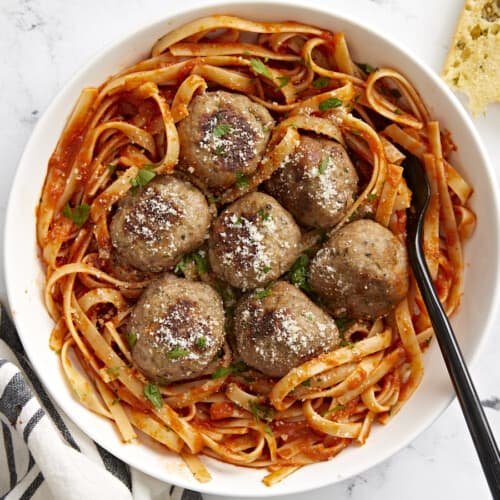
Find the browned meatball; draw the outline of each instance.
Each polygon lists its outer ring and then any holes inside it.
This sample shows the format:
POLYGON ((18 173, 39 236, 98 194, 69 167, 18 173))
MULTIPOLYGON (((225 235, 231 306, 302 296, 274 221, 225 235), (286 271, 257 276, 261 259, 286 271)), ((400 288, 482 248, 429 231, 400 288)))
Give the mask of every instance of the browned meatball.
POLYGON ((288 210, 295 216, 299 223, 308 226, 327 229, 333 227, 342 217, 355 200, 358 182, 358 175, 352 163, 343 146, 331 140, 302 136, 298 145, 288 161, 276 171, 272 178, 265 183, 266 190, 272 195, 288 210))
POLYGON ((138 192, 129 192, 119 203, 110 225, 111 240, 120 262, 146 272, 158 272, 173 268, 182 255, 195 249, 201 245, 207 235, 210 222, 210 214, 207 202, 203 194, 190 183, 171 176, 159 176, 138 192))
POLYGON ((249 175, 254 172, 263 156, 274 122, 266 108, 243 95, 222 91, 215 91, 196 96, 189 105, 189 115, 178 124, 180 144, 180 167, 202 179, 210 188, 225 188, 234 184, 239 175, 249 175))
POLYGON ((224 312, 222 302, 218 294, 208 285, 204 283, 190 281, 167 274, 154 282, 146 289, 132 311, 127 326, 127 334, 136 341, 132 348, 133 363, 149 378, 162 383, 193 378, 202 374, 224 343, 224 312))
POLYGON ((280 276, 288 270, 298 256, 301 233, 292 216, 267 194, 255 192, 244 196, 226 208, 212 226, 209 242, 209 259, 212 268, 219 278, 238 288, 249 289, 264 285, 280 276))
POLYGON ((312 288, 322 298, 333 315, 337 317, 362 318, 374 318, 385 314, 392 310, 407 294, 409 285, 408 266, 406 248, 387 228, 371 220, 364 219, 353 222, 334 233, 314 258, 309 269, 309 283, 312 288))
POLYGON ((240 357, 250 366, 270 376, 281 377, 288 373, 291 369, 320 354, 334 350, 341 343, 337 326, 332 318, 316 305, 303 293, 288 282, 280 281, 263 292, 251 292, 240 301, 235 311, 234 332, 240 357))

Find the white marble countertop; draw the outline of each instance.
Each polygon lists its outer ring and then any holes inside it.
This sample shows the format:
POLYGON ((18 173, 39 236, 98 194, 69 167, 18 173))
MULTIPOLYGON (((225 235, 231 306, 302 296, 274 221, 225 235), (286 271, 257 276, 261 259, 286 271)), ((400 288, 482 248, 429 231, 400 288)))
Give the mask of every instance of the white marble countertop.
MULTIPOLYGON (((8 195, 18 161, 35 123, 65 82, 97 51, 107 44, 144 24, 166 15, 175 8, 169 0, 1 0, 0 5, 0 121, 1 180, 0 185, 0 229, 2 236, 8 195)), ((330 487, 304 494, 288 496, 287 500, 312 500, 341 499, 366 500, 376 498, 418 500, 424 498, 489 499, 489 492, 458 404, 454 402, 434 424, 410 445, 382 464, 356 477, 330 487)), ((317 0, 317 3, 329 4, 338 12, 358 19, 399 42, 427 63, 436 73, 441 69, 463 0, 423 0, 416 2, 401 0, 317 0)), ((493 332, 472 373, 495 434, 500 441, 500 334, 493 332)), ((474 120, 500 179, 500 103, 489 107, 487 115, 474 120)), ((0 301, 6 299, 3 269, 0 269, 0 301)), ((182 6, 201 4, 203 0, 183 0, 182 6)), ((207 496, 206 500, 216 500, 221 497, 207 496)), ((3 247, 0 256, 3 267, 3 247)))

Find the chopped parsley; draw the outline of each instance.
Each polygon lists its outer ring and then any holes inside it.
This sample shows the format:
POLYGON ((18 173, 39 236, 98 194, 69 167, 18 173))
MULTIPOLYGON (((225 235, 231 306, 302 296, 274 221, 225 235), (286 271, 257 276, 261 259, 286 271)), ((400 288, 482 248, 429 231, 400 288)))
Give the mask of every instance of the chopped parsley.
POLYGON ((287 276, 291 283, 307 292, 312 291, 307 281, 307 275, 309 263, 309 257, 305 254, 301 254, 288 272, 287 276))
POLYGON ((211 377, 214 379, 220 378, 232 374, 238 374, 248 370, 248 366, 242 361, 232 364, 228 367, 219 367, 212 373, 211 377))
POLYGON ((260 404, 253 401, 249 401, 250 409, 255 420, 258 424, 262 420, 271 421, 274 417, 274 413, 272 409, 260 404))
POLYGON ((375 72, 379 69, 375 67, 374 67, 367 63, 358 63, 359 68, 367 74, 370 74, 375 72))
POLYGON ((188 356, 190 352, 189 350, 181 348, 182 347, 176 347, 166 354, 167 359, 177 359, 188 356))
POLYGON ((330 85, 331 79, 328 77, 320 77, 313 81, 312 84, 313 88, 318 89, 322 89, 327 87, 330 85))
POLYGON ((163 405, 163 400, 159 389, 157 385, 151 383, 147 383, 144 387, 143 391, 145 398, 151 402, 157 409, 161 409, 163 405))
POLYGON ((329 158, 327 157, 328 158, 323 158, 318 168, 318 176, 324 173, 326 170, 328 166, 329 162, 329 158))
POLYGON ((125 335, 128 345, 129 343, 130 348, 134 347, 137 341, 137 334, 134 332, 126 332, 125 335))
POLYGON ((279 76, 281 77, 277 77, 277 79, 279 82, 279 88, 283 88, 284 87, 289 83, 290 79, 290 77, 284 76, 279 76))
POLYGON ((336 318, 335 321, 336 325, 339 330, 339 331, 342 335, 346 330, 347 332, 348 328, 354 324, 354 320, 353 319, 343 318, 336 318))
POLYGON ((396 115, 401 115, 405 113, 401 110, 402 109, 397 108, 393 111, 396 115))
POLYGON ((79 227, 83 226, 87 220, 90 214, 90 206, 85 203, 76 206, 72 209, 70 205, 66 204, 63 209, 63 216, 69 219, 79 227))
POLYGON ((227 124, 219 124, 213 128, 213 134, 217 137, 221 137, 229 133, 232 129, 231 125, 227 124))
POLYGON ((219 202, 220 201, 219 198, 217 198, 213 196, 209 195, 211 196, 208 196, 208 200, 210 204, 215 204, 219 202))
POLYGON ((215 151, 215 155, 219 156, 223 155, 224 151, 224 148, 221 144, 219 147, 218 145, 215 151))
POLYGON ((107 168, 108 168, 108 170, 112 175, 115 172, 116 168, 116 166, 111 164, 109 164, 107 168))
POLYGON ((199 349, 203 349, 206 347, 207 343, 206 337, 200 336, 202 337, 198 337, 196 341, 196 345, 199 349))
POLYGON ((208 262, 205 256, 198 252, 192 252, 194 253, 190 254, 195 263, 197 272, 200 275, 208 272, 208 262))
POLYGON ((265 424, 264 429, 267 434, 271 436, 273 436, 272 430, 271 429, 269 425, 267 424, 265 424))
POLYGON ((343 410, 346 408, 345 405, 338 405, 324 412, 322 416, 325 416, 331 413, 343 410))
POLYGON ((367 198, 369 202, 371 202, 375 201, 378 197, 379 196, 375 193, 371 193, 369 194, 368 194, 367 198))
POLYGON ((116 366, 112 367, 108 367, 106 368, 106 372, 111 375, 117 373, 121 368, 121 366, 116 366))
POLYGON ((197 273, 200 275, 208 272, 209 266, 206 257, 197 251, 185 255, 181 261, 176 265, 174 269, 174 273, 178 275, 181 274, 185 274, 186 266, 187 263, 194 261, 197 273))
POLYGON ((272 268, 268 266, 264 266, 262 270, 263 270, 263 272, 267 274, 271 269, 272 268))
POLYGON ((257 211, 257 214, 265 221, 269 220, 271 216, 269 212, 267 212, 262 208, 257 211))
POLYGON ((236 175, 236 183, 235 183, 238 188, 241 189, 245 188, 249 183, 250 182, 248 178, 242 173, 241 172, 237 172, 236 175))
POLYGON ((260 299, 264 298, 270 295, 271 291, 271 285, 268 285, 267 287, 261 290, 255 294, 255 298, 260 299))
POLYGON ((150 170, 151 167, 147 166, 140 169, 137 174, 134 178, 130 180, 130 183, 133 188, 137 189, 137 188, 146 186, 150 181, 156 177, 156 173, 150 170))
POLYGON ((329 98, 324 100, 319 103, 319 110, 323 112, 329 110, 327 109, 331 109, 339 107, 343 104, 341 100, 337 98, 329 98))
POLYGON ((115 405, 121 401, 121 399, 122 398, 118 397, 116 398, 111 401, 111 405, 115 405))
POLYGON ((261 74, 266 77, 270 79, 272 79, 272 75, 269 69, 264 63, 264 62, 258 59, 252 58, 250 61, 251 67, 254 72, 258 74, 261 74))
POLYGON ((309 387, 311 386, 311 379, 307 379, 302 382, 301 383, 302 386, 309 387))

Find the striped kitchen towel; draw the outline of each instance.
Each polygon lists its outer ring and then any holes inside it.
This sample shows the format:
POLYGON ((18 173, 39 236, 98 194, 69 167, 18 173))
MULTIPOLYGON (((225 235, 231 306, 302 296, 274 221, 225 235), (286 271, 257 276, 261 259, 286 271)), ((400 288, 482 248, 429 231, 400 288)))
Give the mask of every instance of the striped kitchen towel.
POLYGON ((109 453, 81 432, 54 404, 36 376, 25 353, 14 326, 4 308, 0 305, 0 498, 5 500, 34 499, 79 500, 83 499, 100 500, 160 500, 203 500, 200 494, 160 482, 128 466, 123 462, 109 453))

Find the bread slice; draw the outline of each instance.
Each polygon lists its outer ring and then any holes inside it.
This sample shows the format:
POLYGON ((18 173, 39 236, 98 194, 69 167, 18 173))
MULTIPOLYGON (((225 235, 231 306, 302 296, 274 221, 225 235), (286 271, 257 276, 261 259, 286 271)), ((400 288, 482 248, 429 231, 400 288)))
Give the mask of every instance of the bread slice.
POLYGON ((452 44, 442 71, 442 78, 453 88, 465 92, 469 98, 469 108, 474 115, 484 112, 488 103, 500 101, 500 0, 467 0, 457 25, 452 44))

